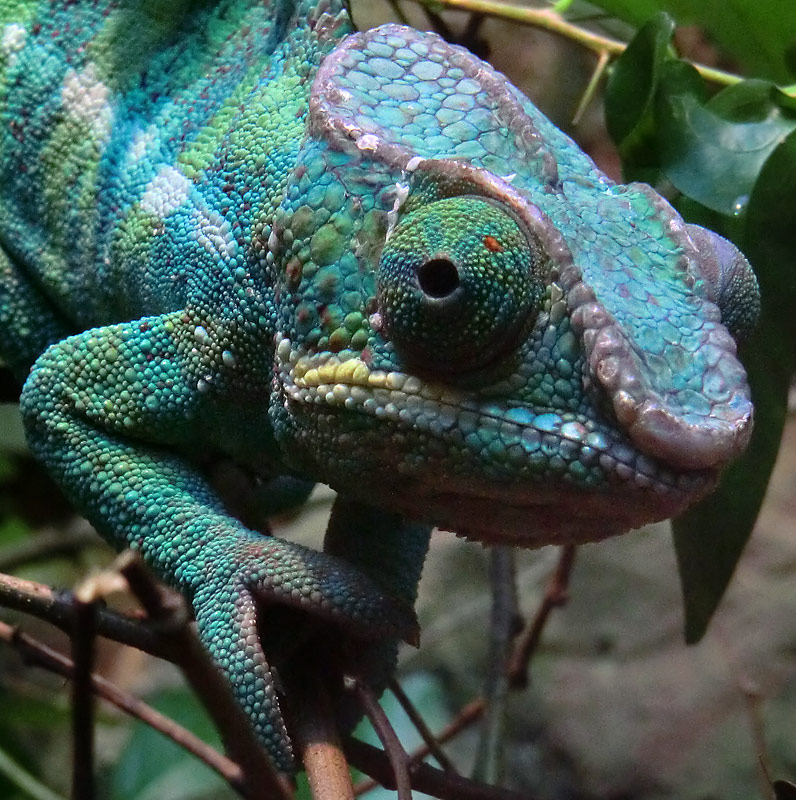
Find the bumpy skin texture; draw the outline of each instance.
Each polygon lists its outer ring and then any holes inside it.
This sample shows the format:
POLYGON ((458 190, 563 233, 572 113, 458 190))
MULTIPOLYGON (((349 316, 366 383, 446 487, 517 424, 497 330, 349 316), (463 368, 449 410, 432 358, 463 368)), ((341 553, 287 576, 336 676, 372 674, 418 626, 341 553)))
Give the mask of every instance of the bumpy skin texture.
MULTIPOLYGON (((201 635, 279 767, 290 770, 293 756, 278 706, 278 682, 261 644, 278 639, 280 651, 302 628, 258 629, 258 605, 298 608, 343 627, 346 642, 373 640, 373 647, 344 647, 343 665, 381 686, 389 675, 398 639, 416 637, 412 607, 431 524, 474 538, 525 545, 597 539, 677 512, 710 488, 722 466, 747 444, 753 411, 729 327, 743 333, 757 316, 757 288, 743 255, 711 232, 688 225, 648 186, 616 186, 508 82, 475 57, 431 35, 392 25, 350 36, 350 21, 338 0, 291 0, 0 2, 0 354, 24 383, 21 405, 31 447, 98 530, 118 547, 131 547, 192 602, 201 635), (227 513, 192 461, 202 449, 215 450, 265 474, 326 482, 340 493, 322 554, 249 530, 227 513)), ((307 482, 293 481, 291 492, 299 499, 307 482)))

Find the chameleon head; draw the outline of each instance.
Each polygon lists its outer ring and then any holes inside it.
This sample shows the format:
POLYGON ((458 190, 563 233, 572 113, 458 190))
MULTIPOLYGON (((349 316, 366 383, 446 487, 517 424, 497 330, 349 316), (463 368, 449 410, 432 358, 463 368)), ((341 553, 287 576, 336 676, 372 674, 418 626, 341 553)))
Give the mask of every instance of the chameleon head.
POLYGON ((751 428, 752 409, 744 372, 723 319, 742 333, 756 316, 756 284, 746 261, 730 243, 686 223, 649 186, 616 186, 501 76, 469 54, 429 34, 387 26, 351 37, 324 61, 313 85, 308 136, 268 240, 266 263, 274 270, 280 316, 272 416, 288 463, 335 487, 474 538, 526 545, 595 539, 673 515, 710 489, 723 466, 746 447, 751 428))

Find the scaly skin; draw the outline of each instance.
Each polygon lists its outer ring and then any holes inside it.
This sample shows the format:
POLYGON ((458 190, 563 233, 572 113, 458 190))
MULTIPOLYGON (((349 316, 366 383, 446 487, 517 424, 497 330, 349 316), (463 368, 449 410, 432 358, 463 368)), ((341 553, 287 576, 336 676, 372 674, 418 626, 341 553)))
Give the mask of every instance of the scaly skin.
POLYGON ((21 401, 30 446, 100 533, 118 547, 131 547, 192 602, 200 634, 280 769, 292 768, 292 753, 277 702, 277 685, 257 632, 257 603, 268 605, 264 643, 283 653, 304 634, 273 615, 286 605, 342 626, 344 666, 382 687, 393 665, 396 640, 416 636, 412 606, 431 524, 479 539, 528 545, 596 539, 676 513, 710 488, 723 465, 744 448, 751 428, 752 407, 731 334, 750 328, 757 313, 757 284, 740 252, 710 232, 687 225, 649 186, 617 186, 501 76, 468 53, 431 35, 392 25, 354 36, 340 0, 220 0, 217 4, 147 0, 0 2, 0 354, 25 384, 21 401), (340 493, 323 554, 248 529, 229 515, 192 462, 197 449, 211 449, 271 476, 292 475, 288 495, 300 500, 311 480, 327 482, 340 493))

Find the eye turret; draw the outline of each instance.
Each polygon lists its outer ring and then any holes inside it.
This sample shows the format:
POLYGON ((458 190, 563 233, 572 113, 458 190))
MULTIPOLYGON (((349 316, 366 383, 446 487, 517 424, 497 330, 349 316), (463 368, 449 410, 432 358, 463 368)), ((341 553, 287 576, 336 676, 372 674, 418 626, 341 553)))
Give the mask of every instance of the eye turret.
POLYGON ((429 203, 401 219, 382 251, 378 281, 378 301, 386 331, 398 355, 417 368, 453 373, 467 372, 487 365, 515 345, 520 332, 536 315, 543 292, 538 266, 544 255, 513 216, 496 204, 479 197, 453 197, 429 203))
POLYGON ((742 253, 730 242, 712 231, 693 224, 686 224, 691 239, 697 248, 701 259, 697 267, 698 272, 707 285, 707 296, 720 307, 722 322, 738 341, 743 341, 751 334, 756 326, 760 312, 760 294, 757 280, 751 266, 742 253))

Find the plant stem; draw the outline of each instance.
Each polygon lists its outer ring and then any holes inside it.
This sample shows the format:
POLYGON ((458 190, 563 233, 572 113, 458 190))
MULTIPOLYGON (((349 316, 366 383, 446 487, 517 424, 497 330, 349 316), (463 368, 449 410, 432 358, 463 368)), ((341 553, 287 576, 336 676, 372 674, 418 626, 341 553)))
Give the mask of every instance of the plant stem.
MULTIPOLYGON (((626 43, 588 30, 565 20, 558 11, 560 3, 550 8, 539 9, 520 6, 493 0, 414 0, 425 6, 440 6, 502 18, 551 32, 575 42, 599 56, 604 53, 616 57, 624 51, 626 43)), ((738 75, 691 62, 706 81, 727 86, 740 82, 742 78, 738 75)))

